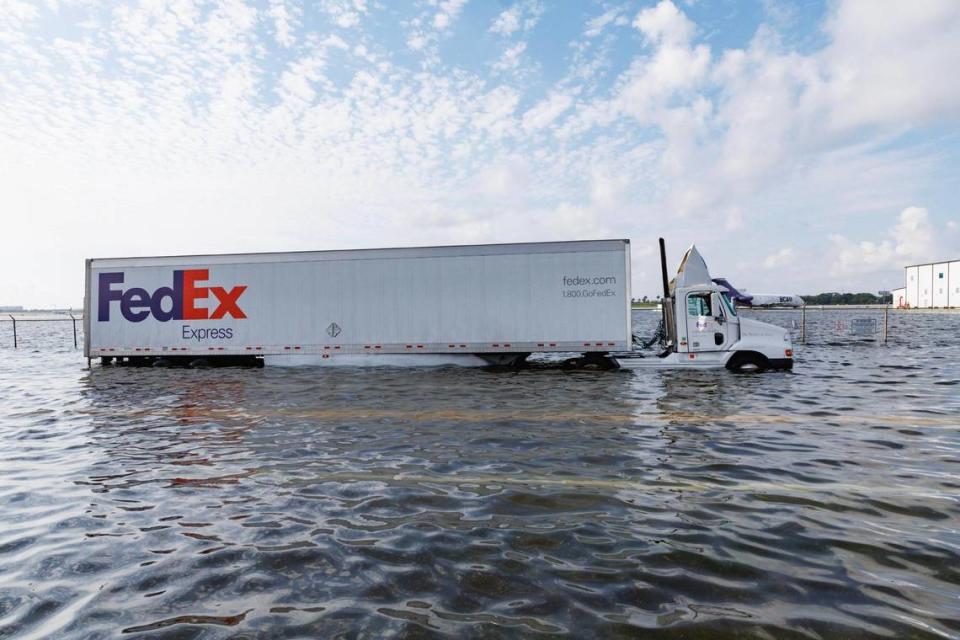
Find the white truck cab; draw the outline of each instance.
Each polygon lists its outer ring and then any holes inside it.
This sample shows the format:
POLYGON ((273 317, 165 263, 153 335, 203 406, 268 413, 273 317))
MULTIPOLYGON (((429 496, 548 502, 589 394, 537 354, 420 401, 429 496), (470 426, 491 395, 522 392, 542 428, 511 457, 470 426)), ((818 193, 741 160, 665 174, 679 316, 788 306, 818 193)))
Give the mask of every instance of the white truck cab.
POLYGON ((647 356, 638 351, 611 355, 618 365, 626 369, 672 367, 701 368, 725 367, 732 370, 792 369, 793 350, 789 332, 778 326, 739 316, 726 288, 714 282, 700 253, 693 245, 685 253, 675 278, 667 283, 664 243, 661 238, 661 263, 664 281, 662 350, 659 354, 647 356))

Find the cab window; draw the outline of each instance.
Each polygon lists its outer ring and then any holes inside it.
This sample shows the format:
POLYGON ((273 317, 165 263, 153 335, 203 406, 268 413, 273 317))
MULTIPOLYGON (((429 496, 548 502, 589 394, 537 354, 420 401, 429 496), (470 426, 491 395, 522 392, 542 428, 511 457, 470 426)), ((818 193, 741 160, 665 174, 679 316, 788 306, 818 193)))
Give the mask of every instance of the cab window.
POLYGON ((701 316, 712 316, 711 308, 710 295, 709 293, 702 293, 700 294, 693 294, 689 295, 687 300, 688 308, 688 315, 696 317, 701 316))
POLYGON ((727 292, 722 292, 721 295, 724 305, 731 316, 736 316, 737 312, 734 304, 727 292))

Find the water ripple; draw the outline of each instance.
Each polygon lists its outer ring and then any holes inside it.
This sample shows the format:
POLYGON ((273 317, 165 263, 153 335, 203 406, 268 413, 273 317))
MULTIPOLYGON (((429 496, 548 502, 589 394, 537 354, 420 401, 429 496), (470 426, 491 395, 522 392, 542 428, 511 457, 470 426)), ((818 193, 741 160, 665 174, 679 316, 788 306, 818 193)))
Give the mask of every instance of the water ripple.
MULTIPOLYGON (((960 350, 955 341, 960 315, 893 315, 889 346, 848 341, 799 347, 796 373, 740 376, 719 372, 602 373, 537 369, 510 373, 467 370, 194 370, 86 369, 54 322, 29 335, 39 349, 5 350, 0 390, 0 638, 219 637, 683 637, 880 637, 947 638, 960 636, 960 394, 960 350)), ((836 323, 826 312, 810 319, 811 330, 836 323)), ((637 314, 637 324, 652 325, 652 314, 637 314)))

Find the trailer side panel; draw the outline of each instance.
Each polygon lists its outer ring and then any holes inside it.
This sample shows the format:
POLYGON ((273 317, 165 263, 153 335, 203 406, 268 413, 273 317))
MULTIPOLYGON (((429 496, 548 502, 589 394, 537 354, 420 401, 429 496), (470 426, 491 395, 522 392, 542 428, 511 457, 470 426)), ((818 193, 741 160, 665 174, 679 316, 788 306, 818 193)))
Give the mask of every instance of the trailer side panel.
POLYGON ((85 319, 89 324, 87 344, 89 356, 146 355, 263 355, 336 352, 343 353, 491 353, 513 351, 604 351, 630 348, 629 242, 619 240, 582 242, 321 252, 92 260, 90 268, 85 319))

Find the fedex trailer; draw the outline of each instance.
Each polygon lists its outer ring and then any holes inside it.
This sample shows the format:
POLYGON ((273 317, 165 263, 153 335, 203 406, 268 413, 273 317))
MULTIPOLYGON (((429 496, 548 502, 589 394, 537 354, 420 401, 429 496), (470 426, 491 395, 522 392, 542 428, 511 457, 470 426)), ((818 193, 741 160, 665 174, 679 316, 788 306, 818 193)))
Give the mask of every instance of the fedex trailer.
POLYGON ((696 247, 688 249, 672 282, 667 279, 665 246, 660 240, 663 291, 659 351, 649 355, 636 347, 631 325, 631 265, 629 240, 611 240, 307 252, 94 259, 86 263, 85 355, 106 364, 159 365, 279 364, 352 365, 516 365, 535 353, 567 353, 566 365, 633 369, 675 367, 680 368, 791 369, 793 350, 788 332, 777 326, 738 316, 727 281, 712 278, 696 247))
POLYGON ((86 262, 85 355, 107 363, 150 364, 422 364, 507 365, 522 362, 530 353, 551 352, 606 353, 631 349, 630 250, 629 240, 590 241, 192 256, 91 259, 86 262))

